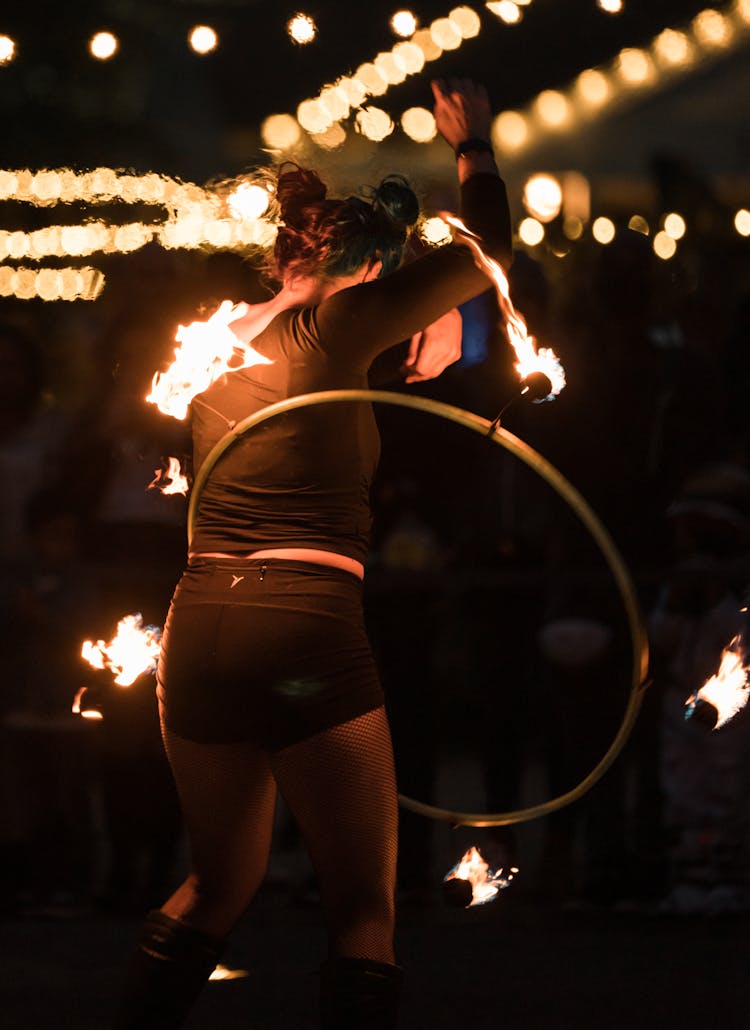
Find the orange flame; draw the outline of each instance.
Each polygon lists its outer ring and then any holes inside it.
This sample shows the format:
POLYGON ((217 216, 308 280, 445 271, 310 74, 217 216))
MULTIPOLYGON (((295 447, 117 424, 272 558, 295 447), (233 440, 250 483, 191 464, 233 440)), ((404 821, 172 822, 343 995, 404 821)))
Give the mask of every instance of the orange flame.
POLYGON ((499 263, 484 253, 480 245, 480 240, 460 219, 447 213, 444 218, 447 223, 456 229, 458 233, 470 247, 478 264, 494 282, 496 289, 501 312, 505 320, 507 335, 518 359, 515 368, 522 379, 535 372, 542 372, 548 377, 552 386, 550 397, 558 396, 566 384, 565 372, 555 352, 548 347, 537 350, 535 338, 528 333, 526 324, 523 318, 515 309, 510 296, 508 279, 499 263))
POLYGON ((179 325, 175 338, 180 345, 175 351, 174 360, 166 370, 155 374, 147 401, 156 404, 160 411, 182 421, 186 417, 189 405, 193 398, 226 373, 257 364, 271 364, 270 360, 257 352, 249 344, 241 343, 229 326, 247 312, 247 304, 236 304, 225 299, 207 321, 195 321, 186 326, 179 325))
POLYGON ((468 907, 484 904, 493 900, 501 890, 508 886, 518 871, 516 867, 511 868, 507 876, 503 876, 503 870, 491 871, 487 863, 482 857, 476 847, 471 847, 464 855, 458 864, 444 877, 444 882, 453 879, 462 879, 468 881, 472 887, 472 900, 468 907))
POLYGON ((249 977, 249 973, 246 969, 228 967, 221 964, 218 964, 210 975, 208 980, 213 982, 238 979, 249 977))
POLYGON ((168 457, 168 469, 155 469, 155 479, 149 484, 148 489, 157 488, 163 495, 171 495, 176 494, 187 495, 189 488, 188 478, 182 473, 179 460, 174 457, 168 457))
POLYGON ((740 637, 736 636, 723 652, 718 672, 709 678, 701 688, 687 700, 686 705, 693 709, 700 698, 717 708, 718 716, 714 729, 718 729, 732 719, 746 704, 750 690, 748 682, 748 669, 744 664, 740 649, 740 637))
POLYGON ((73 714, 80 715, 84 718, 91 720, 99 720, 103 719, 103 713, 97 709, 85 707, 81 709, 81 702, 88 688, 83 685, 77 692, 74 698, 71 710, 73 714))
POLYGON ((125 687, 132 685, 141 674, 155 670, 161 646, 160 642, 161 632, 158 627, 148 626, 144 628, 141 613, 135 613, 124 617, 119 621, 115 637, 107 645, 102 639, 95 643, 87 640, 82 645, 81 656, 95 669, 108 669, 116 673, 115 684, 125 687))

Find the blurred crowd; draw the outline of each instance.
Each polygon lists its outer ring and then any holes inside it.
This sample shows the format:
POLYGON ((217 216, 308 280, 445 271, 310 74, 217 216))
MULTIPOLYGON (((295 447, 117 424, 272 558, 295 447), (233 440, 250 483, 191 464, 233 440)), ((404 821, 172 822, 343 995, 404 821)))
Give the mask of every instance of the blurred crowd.
MULTIPOLYGON (((567 256, 520 251, 511 273, 511 296, 541 344, 554 347, 567 371, 568 386, 555 402, 511 404, 502 425, 537 450, 570 480, 607 527, 632 574, 649 630, 652 681, 634 732, 615 767, 581 801, 544 821, 539 846, 526 856, 523 834, 508 826, 471 834, 492 865, 522 865, 526 890, 562 904, 599 907, 648 906, 664 912, 710 913, 746 910, 750 905, 750 711, 715 732, 707 718, 685 719, 685 701, 718 667, 722 652, 745 627, 750 579, 750 425, 745 397, 750 386, 750 259, 746 242, 717 228, 703 197, 689 220, 696 227, 672 261, 659 261, 646 236, 621 228, 613 244, 573 243, 567 256)), ((184 560, 186 500, 147 488, 168 457, 189 455, 189 430, 144 402, 151 376, 170 359, 176 324, 189 322, 223 298, 259 300, 263 289, 251 268, 232 255, 180 255, 150 249, 111 261, 105 293, 94 305, 3 301, 0 312, 0 590, 4 609, 0 637, 0 912, 73 911, 92 906, 139 910, 162 897, 184 855, 174 788, 160 748, 152 678, 145 675, 130 689, 109 688, 104 719, 91 723, 70 713, 75 692, 98 677, 79 657, 82 640, 110 639, 122 614, 139 611, 147 623, 161 625, 184 560)), ((510 811, 568 791, 598 762, 619 725, 632 684, 632 646, 620 596, 602 554, 560 497, 522 462, 491 442, 441 419, 379 405, 383 450, 366 598, 370 630, 388 699, 402 793, 446 804, 444 771, 464 759, 475 763, 480 784, 449 803, 464 810, 510 811)), ((437 380, 408 389, 493 418, 517 389, 513 363, 491 291, 464 308, 464 357, 437 380)), ((432 823, 403 812, 399 880, 402 897, 417 900, 434 865, 432 823)), ((296 847, 293 831, 281 820, 279 848, 296 847)))

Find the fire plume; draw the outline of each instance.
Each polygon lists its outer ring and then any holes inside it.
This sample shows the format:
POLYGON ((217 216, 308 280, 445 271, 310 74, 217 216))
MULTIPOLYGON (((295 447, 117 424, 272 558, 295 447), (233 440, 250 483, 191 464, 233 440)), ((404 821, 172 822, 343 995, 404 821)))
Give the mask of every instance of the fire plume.
POLYGON ((141 674, 155 670, 161 646, 161 631, 157 626, 143 626, 143 618, 139 612, 124 616, 118 623, 116 635, 109 643, 99 640, 95 642, 88 640, 82 644, 81 656, 94 668, 99 670, 108 669, 115 674, 114 684, 128 688, 141 674))
POLYGON ((231 329, 229 324, 244 316, 248 305, 241 303, 236 305, 226 299, 206 321, 195 321, 186 326, 179 325, 175 339, 180 345, 174 352, 174 360, 166 370, 155 374, 147 401, 156 404, 160 411, 182 421, 185 417, 192 399, 226 373, 257 364, 271 364, 270 360, 239 340, 231 329))
POLYGON ((188 478, 182 473, 179 459, 169 456, 167 469, 155 469, 155 479, 149 484, 148 489, 157 488, 163 495, 171 495, 176 494, 187 495, 189 488, 188 478))
POLYGON ((703 686, 686 701, 686 716, 691 715, 700 699, 717 708, 718 716, 714 729, 718 729, 732 719, 746 704, 750 691, 748 680, 749 669, 744 663, 740 645, 742 640, 737 635, 723 651, 718 672, 709 678, 703 686))
POLYGON ((471 847, 464 855, 460 861, 444 878, 446 882, 453 879, 459 879, 467 881, 472 887, 472 899, 467 908, 485 904, 495 899, 500 890, 506 888, 519 870, 513 866, 505 876, 503 870, 491 871, 488 864, 483 858, 476 847, 471 847))
POLYGON ((443 215, 445 220, 470 247, 478 264, 492 280, 496 288, 499 303, 509 341, 515 351, 517 359, 515 367, 521 379, 526 379, 531 373, 540 372, 547 376, 551 384, 550 398, 558 395, 566 385, 565 372, 555 352, 549 348, 537 349, 535 337, 529 334, 524 319, 516 310, 511 300, 508 279, 499 263, 484 253, 480 245, 481 241, 461 220, 452 215, 443 215))

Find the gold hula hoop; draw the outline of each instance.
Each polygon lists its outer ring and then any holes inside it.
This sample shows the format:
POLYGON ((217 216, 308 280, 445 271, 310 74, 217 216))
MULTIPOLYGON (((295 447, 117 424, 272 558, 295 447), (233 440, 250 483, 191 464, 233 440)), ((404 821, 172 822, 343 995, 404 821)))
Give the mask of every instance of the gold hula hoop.
MULTIPOLYGON (((498 813, 475 813, 448 810, 399 794, 400 806, 420 815, 458 825, 481 827, 507 825, 529 821, 558 810, 579 799, 599 780, 615 761, 632 730, 647 686, 648 650, 647 636, 633 584, 623 561, 609 534, 583 497, 559 471, 527 444, 499 426, 489 439, 514 455, 538 474, 571 508, 596 542, 616 583, 626 614, 630 632, 632 670, 631 687, 623 719, 608 749, 598 763, 579 784, 567 792, 540 804, 518 810, 498 813)), ((188 512, 188 542, 192 540, 200 497, 208 477, 224 453, 255 427, 277 415, 300 408, 339 402, 382 403, 415 410, 449 420, 486 437, 490 426, 488 420, 468 411, 431 399, 385 391, 353 390, 334 390, 300 395, 270 405, 238 423, 218 441, 203 463, 193 484, 188 512)))

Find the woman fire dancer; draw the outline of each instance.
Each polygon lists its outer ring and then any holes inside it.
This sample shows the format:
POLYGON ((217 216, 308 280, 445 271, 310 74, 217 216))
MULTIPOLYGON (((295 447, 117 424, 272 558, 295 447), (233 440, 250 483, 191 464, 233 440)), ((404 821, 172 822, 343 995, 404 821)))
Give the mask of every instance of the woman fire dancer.
MULTIPOLYGON (((268 421, 226 453, 205 486, 187 570, 176 590, 166 625, 157 678, 165 747, 176 779, 191 846, 191 871, 182 886, 146 920, 115 1026, 120 1030, 180 1027, 219 956, 221 942, 252 901, 267 868, 277 788, 300 826, 316 870, 329 940, 329 955, 321 969, 321 1025, 327 1030, 384 1030, 395 1026, 402 975, 393 951, 397 821, 397 797, 391 743, 381 690, 363 625, 361 586, 370 522, 369 493, 380 446, 371 405, 336 403, 291 411, 268 421)), ((233 423, 282 398, 323 390, 367 387, 367 372, 375 356, 423 330, 489 286, 466 246, 447 245, 397 270, 408 230, 418 217, 417 198, 401 177, 387 177, 367 198, 330 199, 315 172, 282 165, 277 190, 282 220, 273 255, 281 291, 231 324, 236 335, 270 361, 234 372, 213 384, 192 404, 195 468, 233 423)), ((511 245, 507 199, 489 144, 491 116, 486 90, 465 79, 433 84, 437 129, 456 153, 462 217, 492 256, 508 267, 511 245)), ((423 371, 413 345, 413 376, 423 371)))

